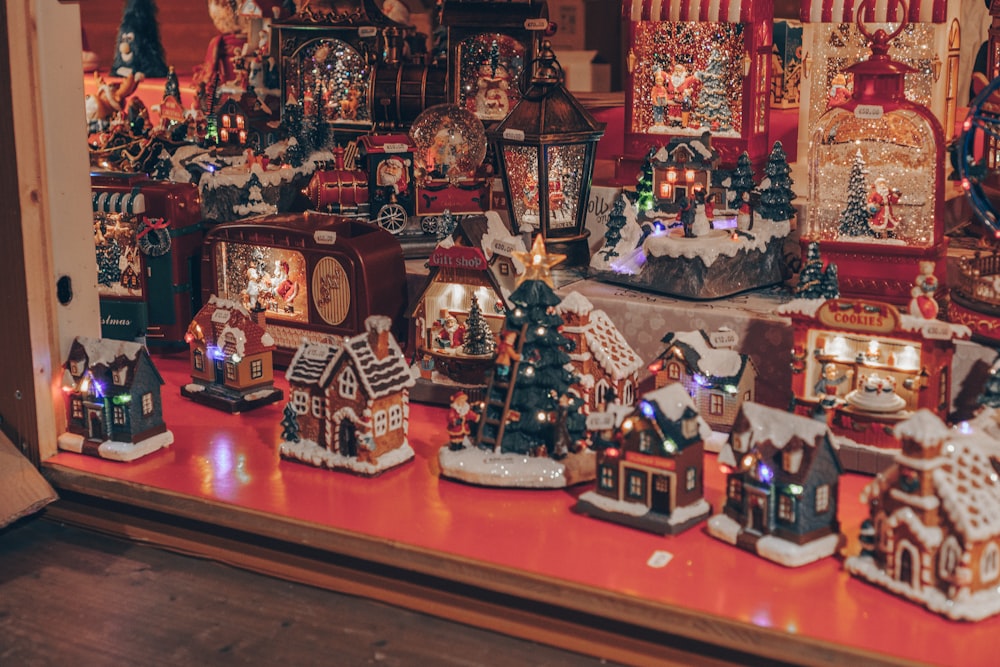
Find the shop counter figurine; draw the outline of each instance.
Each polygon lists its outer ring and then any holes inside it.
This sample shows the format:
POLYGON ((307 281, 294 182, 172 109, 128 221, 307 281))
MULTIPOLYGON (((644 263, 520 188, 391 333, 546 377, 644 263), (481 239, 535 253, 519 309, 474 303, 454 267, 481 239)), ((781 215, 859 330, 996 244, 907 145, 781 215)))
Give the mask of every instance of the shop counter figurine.
POLYGON ((135 342, 78 337, 72 342, 65 366, 64 390, 67 402, 68 430, 57 438, 60 449, 117 461, 131 461, 168 446, 173 442, 173 433, 167 429, 162 414, 161 387, 163 380, 153 363, 145 347, 135 342))

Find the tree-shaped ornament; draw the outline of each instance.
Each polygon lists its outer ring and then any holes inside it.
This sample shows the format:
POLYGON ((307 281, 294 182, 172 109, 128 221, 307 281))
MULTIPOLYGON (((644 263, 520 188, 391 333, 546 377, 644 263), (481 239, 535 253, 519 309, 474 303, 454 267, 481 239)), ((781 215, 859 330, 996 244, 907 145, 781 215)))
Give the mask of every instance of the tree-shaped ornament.
POLYGON ((743 204, 743 195, 752 192, 756 187, 753 170, 750 158, 748 153, 745 150, 738 158, 736 166, 731 175, 731 181, 729 190, 733 195, 728 204, 731 209, 738 210, 743 204))
POLYGON ((287 403, 283 411, 283 416, 280 422, 282 429, 281 437, 283 441, 290 442, 300 442, 300 429, 295 409, 291 403, 287 403))
POLYGON ((847 189, 847 204, 840 216, 839 233, 846 236, 862 236, 871 234, 869 224, 870 214, 867 203, 868 191, 869 189, 866 176, 868 172, 865 166, 864 159, 859 149, 855 155, 851 168, 847 189))
POLYGON ((831 263, 824 268, 823 261, 820 255, 819 244, 815 242, 807 246, 807 255, 800 273, 798 282, 795 288, 795 294, 798 298, 811 299, 826 299, 838 297, 839 292, 836 265, 831 263))
POLYGON ((482 448, 492 448, 497 452, 546 456, 551 454, 557 440, 557 428, 565 428, 575 442, 583 437, 578 402, 560 402, 560 397, 566 396, 578 377, 568 369, 573 343, 558 330, 564 321, 553 309, 562 300, 554 292, 550 270, 564 256, 546 253, 544 242, 538 235, 530 252, 514 252, 526 268, 523 280, 509 298, 513 306, 508 312, 498 347, 498 362, 489 388, 475 443, 482 448))
POLYGON ((642 212, 650 210, 653 206, 653 159, 655 155, 655 149, 651 147, 647 154, 646 158, 643 162, 636 187, 637 198, 636 205, 638 211, 642 212))
POLYGON ((477 297, 473 295, 471 299, 469 312, 465 324, 466 328, 463 345, 463 353, 472 356, 483 356, 492 355, 496 349, 496 341, 491 328, 482 313, 477 297))
POLYGON ((621 231, 627 222, 624 212, 626 201, 624 192, 615 201, 606 224, 605 243, 604 259, 608 260, 619 255, 616 249, 617 245, 622 238, 621 231))
POLYGON ((131 73, 148 77, 166 77, 169 71, 164 58, 157 20, 157 8, 154 0, 127 0, 117 35, 116 52, 111 71, 118 76, 127 76, 131 73))
POLYGON ((178 77, 173 66, 169 66, 162 99, 164 101, 171 97, 180 104, 181 102, 181 95, 178 77))
POLYGON ((764 170, 768 182, 767 187, 761 192, 759 210, 762 217, 773 221, 790 221, 795 214, 795 209, 791 204, 791 200, 797 196, 792 189, 793 182, 789 175, 791 171, 787 160, 787 156, 780 141, 775 141, 764 170))
POLYGON ((703 126, 707 126, 712 132, 726 132, 732 130, 732 111, 729 103, 726 79, 726 57, 720 49, 713 49, 710 53, 706 66, 706 70, 701 73, 703 86, 698 98, 698 112, 703 126))

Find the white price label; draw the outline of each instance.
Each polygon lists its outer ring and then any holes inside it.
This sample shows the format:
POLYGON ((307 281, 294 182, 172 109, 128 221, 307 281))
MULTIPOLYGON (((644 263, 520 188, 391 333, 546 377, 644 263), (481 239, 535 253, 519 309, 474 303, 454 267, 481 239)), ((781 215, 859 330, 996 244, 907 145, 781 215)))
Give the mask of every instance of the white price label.
POLYGON ((516 141, 521 141, 523 142, 525 138, 525 134, 523 130, 512 128, 506 128, 503 133, 503 138, 506 139, 516 141))
POLYGON ((647 561, 647 566, 658 569, 666 566, 673 558, 673 554, 669 552, 661 550, 658 550, 653 552, 653 553, 647 561))
POLYGON ((409 151, 409 147, 406 143, 393 142, 389 142, 385 144, 384 143, 383 148, 386 153, 401 153, 409 151))
POLYGON ((594 412, 587 415, 586 420, 586 429, 593 431, 600 431, 613 429, 615 425, 614 414, 607 412, 594 412))
POLYGON ((884 108, 880 105, 859 105, 854 109, 854 114, 856 118, 867 120, 873 120, 881 118, 884 114, 884 108))
POLYGON ((359 37, 364 38, 368 38, 376 36, 378 32, 376 26, 363 26, 358 28, 358 33, 359 37))
POLYGON ((950 325, 941 321, 932 320, 923 325, 922 332, 924 338, 935 340, 952 340, 953 333, 950 325))
POLYGON ((524 29, 531 31, 543 31, 548 29, 549 25, 548 19, 542 18, 537 18, 533 19, 526 19, 524 23, 524 29))
POLYGON ((709 335, 709 341, 712 347, 719 349, 728 348, 732 348, 736 346, 739 340, 738 336, 735 331, 729 330, 721 330, 719 331, 711 332, 709 335))
POLYGON ((327 245, 331 245, 335 244, 337 240, 337 233, 333 231, 318 230, 314 232, 314 241, 318 244, 327 245))

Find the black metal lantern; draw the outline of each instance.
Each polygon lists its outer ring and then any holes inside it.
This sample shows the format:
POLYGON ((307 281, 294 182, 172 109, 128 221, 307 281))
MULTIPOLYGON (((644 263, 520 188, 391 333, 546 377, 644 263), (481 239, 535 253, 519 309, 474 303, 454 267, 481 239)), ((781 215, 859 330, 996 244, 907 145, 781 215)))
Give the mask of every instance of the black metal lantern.
POLYGON ((541 46, 529 86, 508 116, 487 133, 498 160, 512 226, 519 232, 531 232, 542 237, 548 251, 567 255, 566 266, 580 266, 589 264, 588 232, 584 228, 597 142, 604 134, 605 124, 597 121, 563 85, 563 73, 547 40, 541 46))

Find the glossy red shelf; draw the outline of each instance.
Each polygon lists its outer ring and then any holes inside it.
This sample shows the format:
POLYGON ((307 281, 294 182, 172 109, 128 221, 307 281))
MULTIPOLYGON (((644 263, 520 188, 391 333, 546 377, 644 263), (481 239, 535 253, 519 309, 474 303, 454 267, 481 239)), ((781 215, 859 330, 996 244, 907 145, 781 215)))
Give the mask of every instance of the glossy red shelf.
MULTIPOLYGON (((163 412, 176 440, 172 446, 127 465, 63 452, 48 461, 81 471, 379 538, 631 597, 745 622, 752 625, 912 661, 965 666, 994 664, 1000 617, 974 624, 951 622, 848 575, 834 557, 794 570, 773 564, 709 537, 700 525, 675 537, 660 537, 571 513, 576 496, 590 485, 567 490, 507 490, 480 488, 438 478, 436 452, 446 440, 443 409, 411 404, 409 432, 416 459, 373 480, 322 470, 278 458, 281 403, 233 417, 179 397, 179 386, 188 381, 186 353, 153 358, 165 379, 163 412), (666 567, 654 568, 646 563, 657 550, 673 555, 666 567)), ((853 545, 865 509, 857 498, 868 478, 849 474, 842 478, 840 492, 841 522, 853 545)), ((724 481, 712 454, 706 462, 707 500, 718 509, 724 481)))

